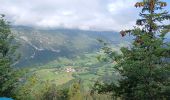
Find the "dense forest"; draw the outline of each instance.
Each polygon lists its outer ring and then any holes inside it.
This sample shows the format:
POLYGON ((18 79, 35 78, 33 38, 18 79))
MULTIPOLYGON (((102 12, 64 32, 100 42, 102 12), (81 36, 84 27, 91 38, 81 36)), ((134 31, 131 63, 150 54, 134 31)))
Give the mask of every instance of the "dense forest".
POLYGON ((35 29, 31 27, 21 26, 11 26, 5 15, 1 14, 0 21, 0 98, 9 98, 9 100, 170 100, 170 41, 166 38, 170 31, 170 25, 166 23, 170 21, 170 15, 168 11, 164 10, 167 5, 167 3, 162 0, 142 0, 141 2, 137 2, 134 6, 137 8, 141 8, 141 12, 139 12, 139 19, 137 19, 136 24, 133 29, 119 31, 120 35, 114 32, 113 36, 111 31, 101 31, 100 35, 97 31, 85 31, 74 29, 63 29, 51 30, 35 29))

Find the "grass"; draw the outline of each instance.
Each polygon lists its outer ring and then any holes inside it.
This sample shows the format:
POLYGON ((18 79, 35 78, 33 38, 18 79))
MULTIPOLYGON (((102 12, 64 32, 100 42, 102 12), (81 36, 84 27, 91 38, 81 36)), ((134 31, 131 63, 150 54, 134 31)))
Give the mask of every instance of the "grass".
POLYGON ((57 72, 55 68, 51 69, 43 69, 36 71, 37 76, 42 80, 40 81, 49 81, 57 85, 61 85, 68 82, 69 81, 75 78, 72 76, 72 73, 68 73, 63 71, 63 72, 58 71, 57 72))

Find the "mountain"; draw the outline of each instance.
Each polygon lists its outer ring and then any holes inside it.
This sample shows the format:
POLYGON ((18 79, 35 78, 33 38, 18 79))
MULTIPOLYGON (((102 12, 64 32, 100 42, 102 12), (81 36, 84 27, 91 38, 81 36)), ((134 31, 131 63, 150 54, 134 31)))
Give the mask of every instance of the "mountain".
POLYGON ((28 66, 35 65, 44 64, 48 62, 59 58, 60 57, 73 58, 82 54, 95 52, 99 50, 101 46, 97 39, 101 39, 104 40, 109 43, 112 43, 114 47, 119 48, 120 46, 128 44, 129 38, 122 38, 119 34, 119 33, 111 31, 89 31, 74 29, 49 29, 37 28, 25 26, 14 26, 12 27, 12 31, 16 37, 16 41, 20 43, 19 52, 21 54, 21 58, 19 61, 16 65, 17 66, 28 66))

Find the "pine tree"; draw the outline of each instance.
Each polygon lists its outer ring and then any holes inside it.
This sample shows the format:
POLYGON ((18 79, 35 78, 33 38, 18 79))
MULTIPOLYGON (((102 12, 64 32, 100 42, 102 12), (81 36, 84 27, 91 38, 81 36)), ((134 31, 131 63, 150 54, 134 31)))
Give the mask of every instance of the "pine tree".
POLYGON ((167 35, 170 30, 170 25, 166 25, 162 23, 166 20, 169 21, 170 19, 170 14, 167 13, 169 12, 162 9, 166 6, 167 6, 167 3, 160 0, 143 0, 143 2, 137 2, 134 7, 141 7, 143 11, 139 14, 141 18, 136 21, 136 26, 133 28, 135 29, 122 31, 120 33, 123 37, 127 34, 133 35, 134 39, 134 40, 131 46, 127 48, 123 47, 121 50, 122 54, 119 54, 111 51, 111 48, 105 47, 104 48, 106 54, 113 60, 117 62, 116 68, 123 78, 119 80, 119 85, 111 84, 105 84, 101 86, 101 84, 96 85, 95 87, 100 87, 100 92, 113 92, 113 95, 118 97, 124 100, 169 100, 170 98, 170 47, 170 43, 166 42, 165 41, 166 33, 167 35))
POLYGON ((0 21, 0 96, 11 96, 13 88, 14 88, 14 85, 16 81, 16 75, 18 74, 14 74, 15 71, 13 69, 11 65, 16 61, 17 57, 16 53, 15 55, 15 50, 17 47, 18 46, 14 46, 14 39, 10 29, 9 22, 3 18, 6 16, 2 15, 1 14, 0 21))

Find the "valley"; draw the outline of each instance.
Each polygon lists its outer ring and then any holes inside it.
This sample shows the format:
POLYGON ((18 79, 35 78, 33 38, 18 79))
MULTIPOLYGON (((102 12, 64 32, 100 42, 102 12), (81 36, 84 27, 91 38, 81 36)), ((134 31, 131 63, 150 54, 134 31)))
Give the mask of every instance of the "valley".
MULTIPOLYGON (((118 80, 119 80, 123 77, 115 69, 116 62, 112 60, 107 60, 103 46, 100 40, 107 44, 112 50, 120 54, 120 47, 131 47, 132 37, 128 37, 123 39, 118 33, 110 31, 90 31, 67 29, 47 29, 45 30, 27 27, 23 27, 19 26, 13 28, 14 35, 16 36, 16 43, 20 43, 18 52, 21 54, 20 60, 16 63, 15 68, 21 68, 26 70, 26 74, 20 79, 21 84, 22 83, 18 89, 20 89, 19 95, 26 95, 25 99, 26 98, 35 99, 35 97, 41 98, 42 95, 48 91, 48 89, 56 87, 55 91, 59 92, 63 92, 67 90, 68 94, 72 86, 78 82, 78 87, 80 84, 80 89, 82 94, 86 97, 91 97, 89 93, 97 82, 102 82, 106 84, 110 84, 113 83, 117 85, 119 84, 118 80), (103 61, 99 60, 101 57, 103 61)), ((109 98, 112 96, 109 94, 97 94, 92 96, 96 98, 109 98)))
POLYGON ((58 59, 59 57, 63 57, 71 59, 76 57, 79 56, 90 53, 97 52, 100 50, 101 46, 97 39, 101 39, 113 45, 115 49, 119 49, 120 47, 125 46, 130 44, 130 38, 123 39, 117 32, 109 31, 89 31, 74 29, 40 29, 31 27, 23 26, 13 26, 12 30, 16 38, 16 42, 19 44, 19 51, 18 51, 21 56, 20 61, 15 65, 18 67, 26 67, 39 65, 48 63, 49 62, 58 59))
POLYGON ((89 93, 95 83, 100 80, 106 83, 113 83, 117 84, 117 80, 121 78, 118 72, 114 71, 115 62, 111 61, 107 62, 108 61, 99 61, 99 56, 104 58, 104 51, 101 50, 103 44, 99 42, 99 39, 108 43, 108 45, 112 47, 114 51, 120 52, 120 48, 123 46, 128 46, 130 43, 130 36, 124 40, 117 32, 107 31, 89 31, 74 29, 39 29, 30 27, 22 26, 13 26, 12 30, 16 38, 16 43, 19 43, 19 47, 18 52, 21 56, 19 60, 15 65, 16 68, 20 68, 25 69, 27 74, 23 76, 20 80, 23 84, 17 89, 20 89, 20 93, 17 95, 27 95, 27 98, 31 97, 34 98, 36 93, 40 94, 43 93, 44 89, 49 88, 49 86, 55 85, 58 89, 56 90, 62 90, 66 88, 70 88, 71 85, 78 81, 79 81, 84 92, 85 93, 89 93))
POLYGON ((97 57, 97 54, 87 54, 82 57, 82 58, 70 59, 72 60, 65 58, 59 58, 59 60, 52 61, 44 65, 35 67, 30 67, 29 70, 31 74, 36 76, 38 80, 39 83, 42 83, 47 81, 51 83, 51 84, 55 84, 57 86, 61 86, 67 83, 67 84, 73 80, 78 80, 82 81, 83 88, 84 87, 86 87, 87 92, 91 86, 97 81, 100 79, 102 80, 106 80, 104 81, 109 83, 113 82, 109 80, 113 80, 116 83, 120 76, 114 72, 113 71, 114 67, 114 63, 99 62, 96 57, 97 57))

